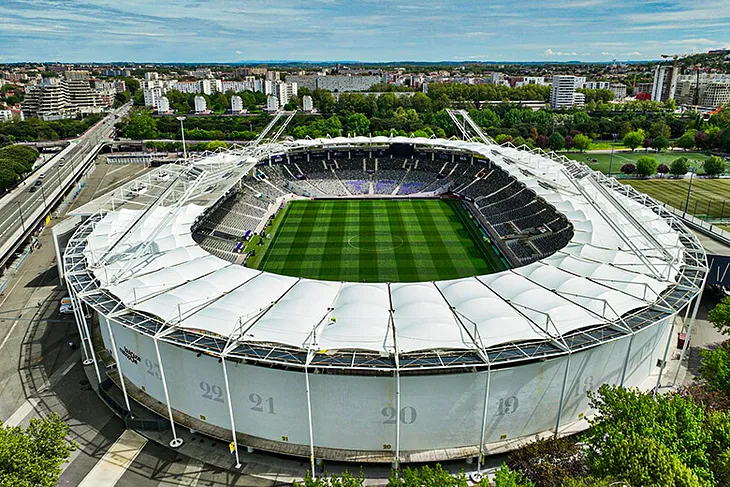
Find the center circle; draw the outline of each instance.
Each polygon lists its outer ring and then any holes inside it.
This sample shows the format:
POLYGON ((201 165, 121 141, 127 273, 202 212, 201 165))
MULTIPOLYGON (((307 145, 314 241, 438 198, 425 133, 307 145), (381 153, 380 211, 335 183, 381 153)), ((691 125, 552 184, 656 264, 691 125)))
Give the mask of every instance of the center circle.
POLYGON ((390 251, 402 246, 404 242, 402 238, 387 232, 372 232, 368 233, 356 234, 348 239, 348 245, 356 249, 367 252, 374 252, 374 253, 390 251))

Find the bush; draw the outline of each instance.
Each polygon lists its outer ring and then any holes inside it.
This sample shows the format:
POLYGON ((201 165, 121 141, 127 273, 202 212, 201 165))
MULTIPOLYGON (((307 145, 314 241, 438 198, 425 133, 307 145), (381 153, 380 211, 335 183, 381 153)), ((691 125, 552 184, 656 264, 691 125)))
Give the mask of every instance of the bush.
POLYGON ((620 170, 623 174, 630 175, 636 172, 636 167, 634 164, 628 163, 623 165, 622 165, 620 170))
POLYGON ((703 166, 706 174, 712 176, 716 176, 722 174, 725 170, 725 161, 721 158, 716 156, 712 156, 705 161, 703 166))
POLYGON ((669 147, 670 143, 669 139, 666 137, 662 135, 660 135, 653 140, 652 147, 653 148, 660 152, 668 147, 669 147))
POLYGON ((643 156, 638 159, 636 166, 636 172, 640 175, 646 177, 653 175, 657 172, 658 165, 656 159, 647 156, 643 156))
POLYGON ((544 440, 538 440, 524 447, 509 454, 507 464, 511 470, 521 471, 537 487, 560 487, 569 478, 585 475, 587 471, 581 447, 573 440, 569 438, 559 438, 551 437, 544 440))
POLYGON ((559 151, 565 148, 565 144, 566 142, 564 137, 558 132, 554 132, 549 138, 550 148, 555 151, 559 151))
POLYGON ((659 164, 657 168, 657 173, 664 175, 668 173, 670 169, 669 168, 667 165, 663 164, 659 164))
POLYGON ((689 170, 689 160, 685 157, 681 157, 676 159, 671 163, 670 168, 670 173, 675 176, 682 176, 686 174, 689 170))
POLYGON ((578 150, 582 152, 589 149, 591 144, 591 139, 587 136, 583 134, 578 134, 573 138, 574 142, 574 146, 576 150, 578 150))

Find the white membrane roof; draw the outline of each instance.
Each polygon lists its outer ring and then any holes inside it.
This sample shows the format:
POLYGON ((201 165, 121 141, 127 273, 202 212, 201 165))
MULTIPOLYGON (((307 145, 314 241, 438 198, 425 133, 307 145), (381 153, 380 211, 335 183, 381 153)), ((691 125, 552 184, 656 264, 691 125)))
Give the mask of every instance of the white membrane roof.
MULTIPOLYGON (((227 262, 204 251, 192 239, 190 227, 206 208, 190 204, 176 209, 157 207, 148 212, 124 209, 106 214, 89 237, 85 253, 91 270, 102 286, 119 298, 126 307, 155 315, 171 326, 214 334, 235 340, 295 347, 320 352, 343 350, 401 353, 435 350, 481 350, 503 344, 553 339, 582 328, 615 322, 623 314, 651 305, 673 283, 684 257, 678 234, 658 215, 618 192, 612 192, 613 202, 587 181, 569 178, 563 165, 543 156, 511 148, 462 141, 398 137, 305 139, 284 144, 282 148, 333 148, 356 144, 383 144, 402 143, 482 154, 531 188, 573 223, 575 234, 568 246, 535 263, 498 273, 439 282, 372 284, 301 279, 258 271, 227 262), (666 252, 660 251, 636 225, 638 221, 666 252)), ((227 161, 225 153, 211 156, 218 163, 227 161)))

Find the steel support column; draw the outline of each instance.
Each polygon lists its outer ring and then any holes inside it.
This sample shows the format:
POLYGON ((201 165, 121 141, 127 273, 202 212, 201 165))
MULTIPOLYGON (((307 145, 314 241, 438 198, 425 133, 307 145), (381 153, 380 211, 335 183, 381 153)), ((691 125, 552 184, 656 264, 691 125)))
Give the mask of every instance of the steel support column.
POLYGON ((176 435, 176 428, 172 412, 164 369, 157 338, 153 337, 156 355, 160 369, 161 377, 165 399, 173 436, 173 440, 170 441, 169 446, 173 448, 177 448, 183 444, 183 440, 176 435))
POLYGON ((127 410, 131 416, 131 409, 127 392, 123 374, 117 348, 116 343, 109 319, 105 317, 105 319, 112 344, 113 353, 116 363, 118 374, 119 372, 121 386, 127 410))
POLYGON ((484 450, 488 413, 488 406, 490 394, 491 380, 491 365, 489 365, 485 390, 483 408, 483 409, 480 438, 479 455, 477 465, 477 472, 481 471, 481 464, 484 454, 484 450))
POLYGON ((561 392, 557 417, 555 431, 555 436, 557 437, 562 416, 562 412, 565 396, 565 391, 567 383, 569 369, 571 360, 572 352, 569 351, 567 357, 561 392))
POLYGON ((314 450, 313 431, 312 409, 311 404, 310 382, 309 381, 308 367, 305 366, 305 381, 307 401, 308 424, 309 428, 310 463, 311 473, 312 477, 316 477, 315 462, 314 450))
POLYGON ((222 369, 223 369, 224 383, 226 390, 227 401, 231 426, 231 431, 233 440, 236 463, 235 468, 239 469, 241 466, 239 455, 236 431, 231 399, 230 390, 227 371, 226 365, 226 361, 225 357, 221 357, 222 369))

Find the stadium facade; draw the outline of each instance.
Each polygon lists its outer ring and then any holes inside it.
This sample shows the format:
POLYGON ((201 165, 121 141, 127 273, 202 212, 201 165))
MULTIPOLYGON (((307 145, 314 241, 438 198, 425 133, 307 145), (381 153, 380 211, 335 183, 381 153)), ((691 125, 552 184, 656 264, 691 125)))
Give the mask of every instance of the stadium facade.
POLYGON ((577 162, 551 154, 477 142, 399 137, 344 137, 269 144, 206 155, 191 161, 160 167, 76 211, 80 221, 63 252, 63 274, 71 294, 94 312, 91 320, 76 310, 86 352, 103 378, 90 338, 93 329, 100 329, 104 348, 117 365, 108 373, 122 389, 126 401, 136 401, 175 423, 246 447, 298 456, 360 462, 415 462, 475 457, 505 449, 536 435, 583 427, 592 412, 586 392, 606 383, 650 389, 671 345, 677 314, 698 301, 707 271, 705 253, 694 235, 656 201, 577 162), (320 281, 262 272, 240 265, 234 251, 205 248, 199 235, 233 195, 249 207, 255 228, 294 193, 308 197, 332 196, 323 182, 330 176, 344 197, 398 197, 401 186, 420 169, 432 175, 404 197, 456 194, 467 203, 511 263, 507 271, 440 282, 376 283, 320 281), (388 185, 385 195, 372 195, 378 168, 375 162, 396 159, 404 173, 396 186, 388 185), (549 220, 536 223, 529 232, 505 219, 493 219, 518 209, 510 202, 533 206, 519 219, 551 211, 549 220), (354 158, 371 190, 357 193, 339 172, 354 158), (307 179, 313 160, 324 175, 307 179), (516 189, 495 202, 505 184, 516 189), (496 188, 488 185, 491 175, 502 177, 496 188), (521 240, 522 250, 514 251, 512 241, 521 240))

